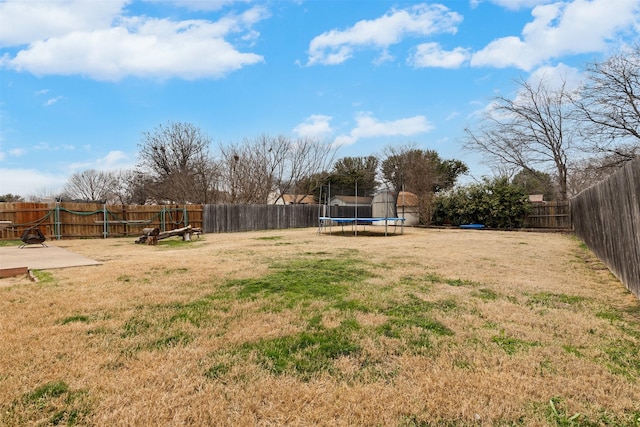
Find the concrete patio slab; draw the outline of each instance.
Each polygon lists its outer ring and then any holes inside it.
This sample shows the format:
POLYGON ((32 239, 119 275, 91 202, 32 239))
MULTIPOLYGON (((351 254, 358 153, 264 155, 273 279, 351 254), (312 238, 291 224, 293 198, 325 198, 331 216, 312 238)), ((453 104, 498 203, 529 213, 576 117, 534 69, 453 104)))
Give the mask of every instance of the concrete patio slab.
POLYGON ((9 269, 22 267, 26 267, 29 269, 42 270, 81 266, 100 265, 102 263, 83 256, 62 248, 51 245, 46 247, 39 245, 29 245, 22 248, 16 246, 6 247, 0 247, 0 269, 9 269))

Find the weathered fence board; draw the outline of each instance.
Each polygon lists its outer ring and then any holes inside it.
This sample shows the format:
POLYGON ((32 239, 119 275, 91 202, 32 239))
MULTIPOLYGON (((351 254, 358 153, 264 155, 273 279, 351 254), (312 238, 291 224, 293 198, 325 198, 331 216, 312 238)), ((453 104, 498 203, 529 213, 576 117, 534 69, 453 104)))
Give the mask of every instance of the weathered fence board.
POLYGON ((633 293, 640 298, 640 157, 629 163, 607 179, 585 190, 572 199, 572 213, 575 233, 594 253, 625 285, 633 293))
POLYGON ((314 205, 232 205, 205 205, 203 209, 203 232, 208 233, 218 233, 275 229, 313 227, 318 225, 320 206, 314 205))
POLYGON ((532 209, 529 215, 525 219, 524 226, 528 228, 568 229, 572 229, 572 223, 570 201, 550 201, 552 202, 532 203, 532 209))

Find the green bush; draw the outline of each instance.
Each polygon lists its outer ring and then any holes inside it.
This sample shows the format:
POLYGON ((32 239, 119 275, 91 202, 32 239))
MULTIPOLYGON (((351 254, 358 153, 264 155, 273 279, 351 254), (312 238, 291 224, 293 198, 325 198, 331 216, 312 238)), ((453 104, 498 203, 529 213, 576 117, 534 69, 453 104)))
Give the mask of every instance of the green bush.
POLYGON ((495 228, 517 228, 523 226, 524 217, 530 212, 531 206, 523 187, 510 183, 506 176, 490 179, 485 178, 482 183, 468 185, 437 196, 434 202, 433 223, 437 225, 449 224, 456 225, 476 223, 495 228))

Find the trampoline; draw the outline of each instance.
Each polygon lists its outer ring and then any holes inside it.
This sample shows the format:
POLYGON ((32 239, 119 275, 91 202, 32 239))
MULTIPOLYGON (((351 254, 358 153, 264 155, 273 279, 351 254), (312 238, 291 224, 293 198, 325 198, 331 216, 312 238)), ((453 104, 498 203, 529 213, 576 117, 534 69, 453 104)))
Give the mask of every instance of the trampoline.
MULTIPOLYGON (((371 217, 358 217, 358 184, 356 180, 355 185, 355 197, 356 203, 353 210, 354 216, 332 216, 332 206, 330 206, 331 194, 331 183, 328 184, 328 190, 324 195, 326 204, 319 206, 323 208, 323 212, 319 212, 319 223, 317 235, 328 229, 330 235, 332 225, 340 226, 343 235, 345 231, 345 226, 351 225, 352 232, 357 236, 358 232, 358 225, 364 226, 377 224, 384 225, 384 234, 386 237, 389 233, 389 227, 392 226, 395 234, 399 222, 401 229, 400 235, 404 233, 404 223, 406 219, 398 216, 397 209, 397 197, 398 193, 386 193, 393 196, 385 200, 381 209, 374 213, 373 209, 369 212, 373 213, 371 217)), ((320 198, 322 200, 323 193, 322 188, 320 198)))
POLYGON ((319 219, 319 223, 318 234, 329 229, 329 233, 331 233, 331 227, 334 223, 338 226, 340 226, 343 234, 345 225, 351 225, 351 229, 357 236, 358 230, 357 225, 374 225, 374 223, 384 223, 384 235, 387 236, 389 226, 394 227, 394 235, 400 221, 401 233, 403 235, 405 218, 399 217, 373 217, 369 218, 351 217, 337 217, 321 216, 319 219))

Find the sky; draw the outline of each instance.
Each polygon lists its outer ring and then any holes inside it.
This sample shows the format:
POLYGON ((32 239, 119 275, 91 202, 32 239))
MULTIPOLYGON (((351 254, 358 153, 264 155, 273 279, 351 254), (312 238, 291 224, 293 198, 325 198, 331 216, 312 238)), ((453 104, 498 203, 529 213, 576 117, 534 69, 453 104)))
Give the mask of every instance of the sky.
POLYGON ((134 168, 143 134, 173 121, 196 125, 210 140, 213 155, 219 145, 237 143, 263 135, 312 138, 337 146, 336 158, 384 154, 385 148, 410 144, 420 149, 437 151, 441 158, 462 160, 471 168, 466 180, 493 174, 478 154, 463 150, 464 128, 473 128, 495 95, 517 96, 517 81, 539 78, 581 81, 587 64, 603 60, 640 41, 640 0, 452 0, 428 1, 338 0, 257 1, 237 0, 0 0, 0 195, 49 196, 59 193, 71 175, 88 169, 113 170, 134 168))

